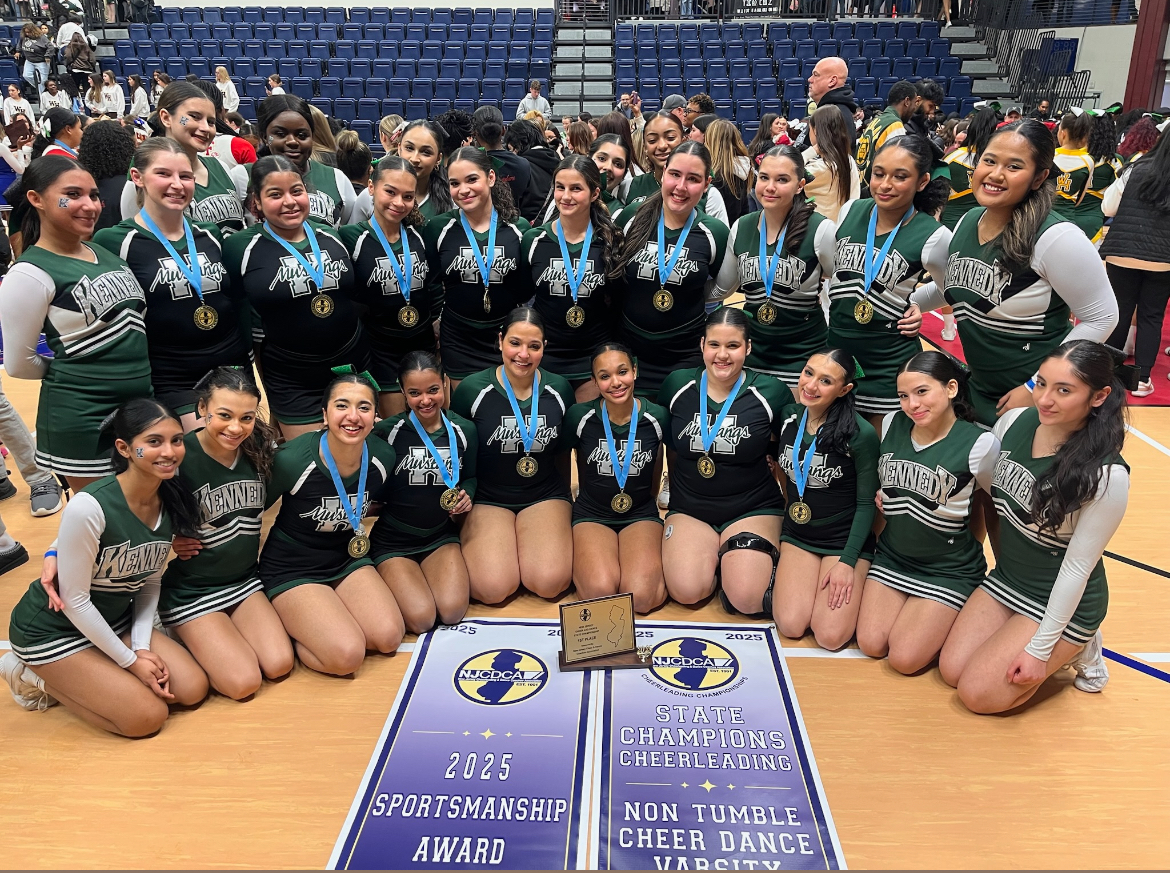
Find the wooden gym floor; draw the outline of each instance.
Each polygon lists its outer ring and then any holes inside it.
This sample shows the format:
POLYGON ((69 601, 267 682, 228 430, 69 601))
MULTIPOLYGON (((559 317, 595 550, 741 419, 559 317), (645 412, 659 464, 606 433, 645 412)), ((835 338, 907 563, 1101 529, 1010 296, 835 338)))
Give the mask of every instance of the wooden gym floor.
MULTIPOLYGON (((1008 717, 979 717, 965 711, 934 669, 909 679, 853 649, 837 655, 819 652, 810 639, 788 643, 790 667, 847 862, 853 868, 1154 868, 1170 863, 1170 683, 1111 661, 1111 683, 1098 696, 1077 692, 1063 672, 1027 711, 1008 717)), ((370 656, 354 680, 326 678, 299 666, 286 681, 265 685, 254 699, 242 704, 213 695, 195 710, 175 713, 158 736, 126 741, 89 727, 58 706, 44 713, 26 713, 0 692, 0 867, 237 868, 324 867, 383 725, 410 655, 370 656)), ((1170 407, 1134 410, 1132 435, 1124 452, 1134 471, 1129 511, 1110 551, 1154 568, 1170 569, 1166 522, 1170 473, 1170 407)), ((1168 670, 1170 663, 1170 577, 1107 558, 1112 603, 1104 628, 1105 646, 1168 670)), ((0 578, 0 637, 6 637, 8 613, 39 570, 40 556, 55 535, 60 515, 36 520, 28 512, 28 490, 10 462, 20 494, 0 505, 4 521, 33 557, 28 564, 0 578)), ((556 605, 522 594, 499 609, 472 605, 470 615, 556 617, 556 605)), ((714 601, 695 609, 669 604, 653 615, 664 620, 732 621, 714 601)), ((34 425, 38 385, 8 378, 3 386, 31 429, 34 425)))

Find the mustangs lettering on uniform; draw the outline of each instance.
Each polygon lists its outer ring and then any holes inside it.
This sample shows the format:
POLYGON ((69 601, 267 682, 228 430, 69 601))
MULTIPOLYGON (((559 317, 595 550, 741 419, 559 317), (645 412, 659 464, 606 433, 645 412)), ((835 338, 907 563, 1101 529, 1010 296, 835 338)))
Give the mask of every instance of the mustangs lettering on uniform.
MULTIPOLYGON (((734 454, 738 445, 743 440, 751 437, 750 427, 736 425, 737 415, 728 415, 718 431, 712 451, 715 453, 734 454)), ((699 422, 699 413, 696 413, 680 433, 679 438, 688 437, 690 441, 690 448, 700 454, 705 452, 699 422)), ((714 416, 709 414, 710 425, 714 424, 714 416)))
MULTIPOLYGON (((587 459, 587 463, 595 465, 599 476, 614 476, 613 464, 606 441, 599 440, 597 447, 592 450, 587 459)), ((633 454, 630 460, 630 476, 636 476, 654 460, 654 455, 650 452, 641 450, 641 440, 635 440, 633 454)), ((617 440, 617 449, 619 457, 625 459, 629 440, 617 440)))
MULTIPOLYGON (((174 258, 168 256, 158 260, 159 267, 149 292, 153 293, 169 287, 171 296, 174 301, 193 297, 194 293, 174 258)), ((200 253, 198 256, 204 294, 216 293, 222 291, 222 285, 227 273, 223 264, 217 261, 211 262, 205 254, 200 253)))
MULTIPOLYGON (((561 258, 552 258, 537 279, 537 284, 547 284, 551 297, 565 297, 570 296, 570 290, 567 278, 565 265, 561 258)), ((594 291, 601 287, 605 277, 595 272, 594 260, 590 259, 586 268, 586 272, 578 291, 578 297, 588 297, 594 291)))
MULTIPOLYGON (((295 258, 291 256, 282 257, 279 262, 280 266, 268 290, 273 290, 281 283, 287 283, 291 288, 292 297, 308 296, 320 291, 332 290, 338 288, 340 277, 347 269, 343 261, 331 257, 328 252, 322 251, 322 259, 325 275, 323 288, 318 289, 295 258)), ((310 263, 316 266, 314 256, 310 253, 305 255, 310 263)))
MULTIPOLYGON (((317 523, 316 530, 322 532, 333 532, 350 529, 347 511, 340 498, 336 496, 322 498, 318 506, 305 513, 300 513, 300 517, 309 519, 317 523)), ((365 511, 369 504, 369 496, 368 492, 363 496, 361 516, 365 516, 365 511)), ((347 501, 351 510, 355 502, 356 495, 347 495, 347 501)))
MULTIPOLYGON (((463 282, 470 284, 477 284, 482 283, 482 278, 475 255, 469 246, 460 247, 460 253, 452 261, 447 269, 448 273, 460 272, 463 282)), ((518 264, 517 258, 506 258, 506 250, 501 246, 496 246, 494 250, 494 257, 491 263, 490 282, 502 282, 507 274, 516 271, 518 264)))
MULTIPOLYGON (((522 442, 519 428, 514 416, 501 416, 500 424, 494 430, 488 439, 486 444, 500 443, 503 454, 512 454, 521 452, 522 442)), ((558 427, 547 427, 545 415, 539 415, 537 433, 532 448, 532 452, 538 452, 555 440, 558 432, 558 427)))
MULTIPOLYGON (((377 257, 374 268, 371 272, 367 284, 369 288, 380 284, 384 296, 402 295, 389 256, 377 257)), ((426 260, 413 251, 411 285, 412 289, 418 283, 425 283, 427 272, 426 260)))
MULTIPOLYGON (((638 278, 663 282, 665 284, 681 284, 686 277, 699 272, 699 265, 697 261, 689 257, 690 249, 685 244, 680 249, 677 262, 669 277, 659 277, 658 248, 656 242, 650 242, 636 253, 632 260, 638 267, 638 278)), ((672 245, 667 244, 666 260, 672 258, 679 244, 672 245)))
MULTIPOLYGON (((443 483, 437 464, 425 446, 411 446, 409 453, 401 455, 394 473, 404 472, 408 473, 408 485, 437 485, 443 483)), ((449 467, 450 463, 450 449, 446 447, 435 447, 445 464, 449 467)))

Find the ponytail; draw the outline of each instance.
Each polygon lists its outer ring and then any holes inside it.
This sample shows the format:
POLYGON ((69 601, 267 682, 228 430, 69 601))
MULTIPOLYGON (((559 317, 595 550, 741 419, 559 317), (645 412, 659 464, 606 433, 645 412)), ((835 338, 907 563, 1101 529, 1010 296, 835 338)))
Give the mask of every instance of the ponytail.
POLYGON ((493 205, 501 221, 513 222, 520 215, 516 207, 509 184, 503 181, 496 171, 494 163, 489 155, 477 148, 468 146, 457 149, 451 156, 448 162, 449 167, 460 161, 467 161, 472 163, 481 170, 484 174, 495 173, 497 178, 496 184, 490 188, 493 205))
MULTIPOLYGON (((877 156, 888 150, 899 148, 911 155, 920 180, 923 175, 929 176, 933 168, 935 157, 934 146, 924 136, 908 134, 888 141, 875 153, 875 161, 877 156)), ((944 178, 933 179, 921 190, 915 194, 913 205, 916 210, 931 216, 937 216, 948 201, 950 194, 950 183, 944 178)))
MULTIPOLYGON (((547 204, 541 210, 542 215, 551 207, 548 213, 550 221, 559 216, 555 201, 555 184, 557 175, 564 170, 573 170, 583 177, 591 193, 598 192, 598 197, 590 204, 590 220, 596 234, 602 239, 604 251, 604 270, 607 280, 619 279, 624 271, 623 262, 618 256, 623 237, 620 230, 615 227, 609 212, 603 202, 604 191, 599 170, 591 158, 576 154, 571 154, 562 160, 553 171, 547 204)), ((587 257, 589 253, 583 252, 581 257, 587 257)))
MULTIPOLYGON (((242 368, 221 366, 209 371, 194 387, 197 398, 196 406, 197 414, 210 415, 209 403, 215 390, 225 390, 249 395, 256 399, 259 405, 261 398, 260 391, 251 378, 251 372, 242 368)), ((263 418, 258 408, 251 435, 241 445, 241 451, 263 481, 271 480, 276 437, 275 429, 263 418)))
MULTIPOLYGON (((626 234, 619 259, 623 265, 628 263, 649 241, 656 228, 663 209, 663 197, 661 186, 656 192, 645 200, 638 208, 626 234)), ((672 151, 665 164, 664 171, 676 155, 684 154, 698 156, 703 162, 705 171, 710 177, 711 169, 711 156, 707 148, 702 144, 689 140, 683 142, 672 151)), ((669 118, 681 125, 673 114, 660 112, 653 118, 669 118)))
POLYGON ((961 365, 951 356, 937 350, 925 350, 914 355, 899 368, 898 375, 909 372, 921 373, 944 385, 954 380, 958 387, 957 395, 951 400, 951 407, 958 419, 969 422, 977 421, 975 411, 970 399, 968 383, 971 372, 961 365))
MULTIPOLYGON (((1055 184, 1051 176, 1036 189, 1029 191, 1024 200, 1017 204, 1008 223, 999 237, 1000 263, 1007 272, 1014 273, 1023 272, 1029 268, 1040 227, 1052 211, 1055 197, 1055 184)), ((1028 143, 1036 166, 1036 174, 1052 170, 1055 153, 1054 140, 1047 127, 1036 119, 1027 119, 999 129, 988 142, 988 146, 997 137, 1006 133, 1016 133, 1028 143)), ((981 158, 977 154, 976 163, 981 158)))
MULTIPOLYGON (((818 448, 823 447, 826 452, 835 451, 839 453, 848 453, 850 443, 858 431, 856 412, 856 390, 852 390, 833 401, 817 434, 818 448)), ((845 372, 845 384, 855 385, 857 380, 857 365, 853 356, 845 350, 838 348, 826 348, 815 354, 827 356, 845 372)))
MULTIPOLYGON (((816 210, 813 202, 808 199, 803 186, 794 195, 786 222, 787 232, 784 246, 790 253, 798 250, 806 234, 811 215, 816 210)), ((806 179, 806 170, 803 155, 795 147, 784 145, 770 147, 762 156, 761 160, 769 158, 783 158, 793 162, 796 179, 806 179)), ((842 116, 834 108, 832 112, 838 119, 842 116)))

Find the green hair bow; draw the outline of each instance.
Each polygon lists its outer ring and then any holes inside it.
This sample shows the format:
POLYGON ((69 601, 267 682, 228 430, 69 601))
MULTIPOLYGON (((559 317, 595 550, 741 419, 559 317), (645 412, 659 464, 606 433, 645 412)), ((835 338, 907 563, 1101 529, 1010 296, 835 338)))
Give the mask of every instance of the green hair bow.
POLYGON ((381 389, 377 382, 368 370, 358 371, 350 364, 331 367, 331 372, 337 375, 355 375, 367 381, 374 389, 376 393, 380 393, 381 389))

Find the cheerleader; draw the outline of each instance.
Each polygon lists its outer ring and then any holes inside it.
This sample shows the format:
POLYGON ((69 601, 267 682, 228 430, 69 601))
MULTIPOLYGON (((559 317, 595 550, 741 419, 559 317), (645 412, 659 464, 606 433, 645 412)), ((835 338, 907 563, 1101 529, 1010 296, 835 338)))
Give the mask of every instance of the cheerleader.
MULTIPOLYGON (((624 203, 636 205, 650 198, 662 189, 668 163, 679 146, 687 140, 681 121, 673 113, 661 111, 652 115, 645 123, 642 133, 643 144, 650 162, 650 172, 635 177, 630 183, 624 203)), ((723 197, 717 189, 709 187, 703 190, 697 206, 699 210, 726 225, 728 216, 723 197)), ((708 159, 708 176, 710 171, 710 163, 708 159)))
POLYGON ((451 409, 474 424, 478 437, 478 495, 461 532, 462 546, 469 573, 471 596, 484 603, 497 603, 515 592, 521 584, 540 597, 555 598, 567 588, 572 578, 573 554, 568 458, 561 454, 565 414, 573 392, 564 378, 540 368, 545 344, 543 321, 534 308, 517 307, 504 319, 498 340, 503 365, 468 376, 454 393, 451 409))
POLYGON ((937 657, 961 607, 987 573, 982 545, 970 530, 975 489, 990 490, 993 469, 1000 451, 997 437, 972 423, 973 412, 967 400, 966 372, 948 356, 936 351, 923 351, 901 366, 897 379, 901 411, 885 416, 878 468, 880 483, 879 506, 885 521, 868 578, 858 620, 857 635, 860 649, 872 657, 888 656, 891 667, 908 676, 925 668, 937 657))
POLYGON ((560 162, 553 174, 552 198, 557 212, 553 221, 525 232, 521 249, 522 269, 530 275, 535 294, 533 305, 547 327, 543 367, 565 378, 574 389, 576 402, 584 402, 597 397, 597 384, 590 376, 590 352, 610 334, 609 300, 612 286, 624 273, 616 255, 621 241, 601 200, 602 182, 595 163, 585 156, 571 155, 560 162))
POLYGON ((697 209, 710 184, 710 155, 704 145, 688 141, 677 147, 666 162, 662 187, 640 205, 628 207, 615 216, 615 224, 624 231, 624 240, 619 257, 625 268, 625 288, 621 301, 621 328, 625 343, 632 349, 640 371, 639 390, 653 396, 669 373, 678 369, 691 369, 700 365, 706 305, 715 286, 715 276, 724 258, 729 230, 723 223, 697 209))
POLYGON ((198 520, 192 495, 175 479, 185 454, 182 425, 158 400, 134 399, 119 407, 105 425, 113 439, 112 474, 78 491, 63 512, 58 540, 60 609, 55 607, 40 580, 33 582, 13 610, 9 630, 12 650, 0 660, 0 670, 17 702, 27 710, 42 710, 59 702, 89 724, 127 737, 145 737, 158 731, 169 716, 168 704, 192 706, 207 696, 208 680, 189 653, 162 633, 153 634, 153 620, 173 532, 192 534, 198 520))
MULTIPOLYGON (((246 177, 234 178, 219 160, 203 154, 213 143, 216 131, 214 104, 204 91, 192 83, 179 81, 167 86, 157 105, 157 119, 166 137, 177 142, 188 155, 195 170, 195 189, 190 205, 190 218, 195 221, 215 224, 225 236, 243 229, 245 223, 243 202, 246 194, 246 177)), ((123 220, 133 218, 141 208, 137 185, 129 179, 123 189, 120 205, 123 220)))
MULTIPOLYGON (((407 161, 414 169, 417 181, 416 205, 425 222, 454 208, 450 194, 447 180, 442 171, 442 162, 446 132, 436 121, 420 119, 409 123, 404 128, 396 155, 407 161)), ((374 205, 372 194, 369 190, 358 193, 353 212, 354 221, 367 221, 373 213, 374 205)))
POLYGON ((389 654, 397 649, 404 631, 403 620, 391 592, 379 576, 369 555, 371 544, 361 525, 373 494, 382 489, 395 465, 394 449, 372 433, 376 411, 377 385, 367 375, 343 366, 324 390, 324 429, 306 433, 283 444, 276 453, 267 504, 282 503, 260 556, 259 571, 263 585, 305 666, 323 674, 350 675, 360 667, 367 649, 389 654))
POLYGON ((267 481, 272 475, 274 432, 259 415, 260 392, 244 368, 213 368, 197 385, 200 429, 186 436, 180 480, 198 504, 198 529, 194 537, 176 536, 174 546, 178 559, 171 561, 163 577, 158 613, 164 625, 176 633, 207 674, 213 689, 226 696, 241 701, 258 691, 264 677, 277 680, 293 668, 293 648, 278 616, 262 589, 257 566, 267 481))
POLYGON ((570 407, 565 422, 565 449, 576 449, 576 467, 580 491, 573 505, 573 581, 579 598, 592 598, 619 593, 632 593, 635 610, 643 615, 663 604, 666 592, 662 569, 662 523, 654 502, 655 470, 660 463, 665 430, 669 425, 669 415, 664 408, 635 396, 636 367, 630 350, 619 343, 605 342, 594 351, 591 360, 592 378, 600 397, 570 407))
POLYGON ((309 222, 310 195, 300 171, 286 157, 272 155, 260 159, 251 168, 249 207, 259 223, 227 239, 223 256, 233 283, 247 291, 248 300, 259 319, 265 338, 260 357, 268 403, 286 440, 318 429, 320 425, 320 394, 333 378, 332 366, 353 362, 364 369, 370 357, 353 299, 354 270, 347 249, 333 230, 309 222))
POLYGON ((752 354, 746 362, 749 369, 776 377, 793 389, 809 356, 825 345, 827 327, 818 295, 823 275, 832 273, 835 224, 814 211, 814 204, 805 197, 805 164, 800 152, 791 146, 774 146, 764 153, 758 167, 754 196, 764 209, 741 217, 731 230, 725 254, 716 281, 716 296, 723 299, 741 289, 745 296, 744 310, 752 317, 752 354))
POLYGON ((770 597, 780 539, 783 498, 769 469, 767 454, 792 399, 782 383, 770 376, 743 369, 751 350, 748 318, 739 308, 721 307, 708 316, 700 344, 702 363, 698 368, 676 370, 664 381, 657 399, 670 413, 668 444, 673 494, 663 536, 662 557, 666 588, 671 598, 685 604, 697 603, 712 594, 721 577, 724 603, 747 615, 770 611, 770 597))
MULTIPOLYGON (((855 390, 859 376, 854 358, 842 349, 828 349, 811 357, 802 372, 797 395, 800 406, 785 417, 780 430, 779 462, 788 498, 774 601, 774 618, 781 633, 796 640, 811 628, 820 647, 834 651, 845 646, 854 635, 865 581, 873 555, 874 496, 877 489, 878 438, 872 426, 855 411, 855 390)), ((881 185, 881 151, 875 161, 874 178, 881 185)))
POLYGON ((68 109, 61 107, 55 107, 45 112, 40 121, 40 134, 48 140, 47 144, 40 156, 59 155, 76 158, 83 133, 80 118, 68 109))
POLYGON ((941 216, 940 221, 945 227, 953 232, 959 219, 978 204, 972 184, 972 175, 978 157, 986 147, 995 131, 998 123, 998 114, 994 108, 986 107, 972 114, 963 145, 944 157, 943 177, 949 182, 950 188, 948 199, 941 216))
POLYGON ((605 181, 604 190, 601 197, 603 204, 615 211, 625 203, 625 195, 634 178, 632 169, 634 160, 623 140, 618 134, 602 134, 593 140, 590 146, 589 154, 605 181))
POLYGON ((220 365, 250 367, 246 325, 247 307, 241 287, 234 288, 224 266, 219 232, 214 224, 195 225, 184 217, 195 189, 194 166, 189 155, 175 140, 155 136, 138 147, 130 175, 145 204, 136 216, 96 233, 93 241, 125 260, 147 295, 146 326, 154 395, 181 416, 186 431, 196 427, 194 384, 210 369, 220 365))
POLYGON ((499 184, 492 159, 479 149, 464 146, 453 153, 448 164, 449 189, 457 208, 436 217, 426 225, 427 256, 431 273, 442 282, 444 298, 443 318, 440 323, 440 342, 443 349, 444 365, 454 389, 460 381, 475 372, 495 366, 499 359, 499 336, 510 311, 533 296, 528 276, 520 267, 521 238, 530 225, 518 215, 508 184, 499 184))
POLYGON ((442 371, 435 353, 427 351, 409 351, 402 359, 399 374, 409 411, 379 422, 373 432, 393 448, 397 462, 381 492, 374 497, 381 505, 380 515, 371 532, 371 554, 379 573, 392 592, 410 633, 423 633, 433 628, 437 620, 446 625, 457 624, 465 615, 469 601, 468 570, 460 548, 458 523, 470 512, 476 489, 477 434, 474 424, 453 412, 443 413, 446 400, 442 371))
POLYGON ((417 178, 413 166, 399 156, 385 156, 372 168, 368 189, 373 194, 374 214, 367 220, 338 230, 353 262, 355 274, 355 301, 365 306, 362 321, 371 346, 371 372, 380 385, 379 412, 384 419, 399 414, 407 408, 399 381, 399 364, 404 355, 412 351, 436 352, 434 323, 440 310, 432 295, 424 241, 418 229, 424 221, 417 208, 417 178))
POLYGON ((873 198, 848 202, 841 210, 836 231, 835 268, 830 289, 828 344, 841 348, 856 359, 862 373, 854 395, 857 408, 877 426, 883 414, 897 410, 896 368, 921 349, 918 335, 922 318, 919 307, 909 300, 922 271, 940 279, 944 276, 950 232, 932 217, 945 201, 947 182, 931 179, 932 146, 922 137, 902 136, 889 140, 874 156, 869 189, 873 198))
POLYGON ((101 422, 127 400, 151 395, 151 375, 144 324, 145 294, 124 261, 99 246, 87 244, 101 211, 100 193, 92 175, 71 158, 54 155, 35 160, 24 172, 23 181, 29 206, 21 229, 25 249, 0 286, 0 311, 6 372, 13 377, 42 380, 37 416, 37 465, 66 477, 75 491, 111 472, 112 438, 102 432, 101 422), (47 358, 36 351, 42 332, 53 355, 47 358))
POLYGON ((1113 164, 1117 142, 1112 119, 1107 116, 1096 116, 1077 107, 1062 117, 1057 133, 1059 145, 1055 152, 1053 168, 1056 173, 1057 209, 1083 231, 1090 241, 1097 243, 1101 241, 1104 218, 1102 207, 1104 192, 1116 179, 1116 168, 1113 164))
POLYGON ((1102 554, 1124 517, 1129 491, 1129 468, 1120 455, 1125 435, 1125 390, 1108 349, 1092 341, 1077 340, 1063 343, 1042 362, 1036 379, 1035 407, 1011 410, 996 423, 995 432, 1002 444, 990 492, 1003 521, 998 563, 960 611, 940 656, 942 678, 958 689, 960 700, 975 713, 999 713, 1016 708, 1032 697, 1046 679, 1066 664, 1076 670, 1075 686, 1082 691, 1099 692, 1108 680, 1099 627, 1107 612, 1108 590, 1102 554))

